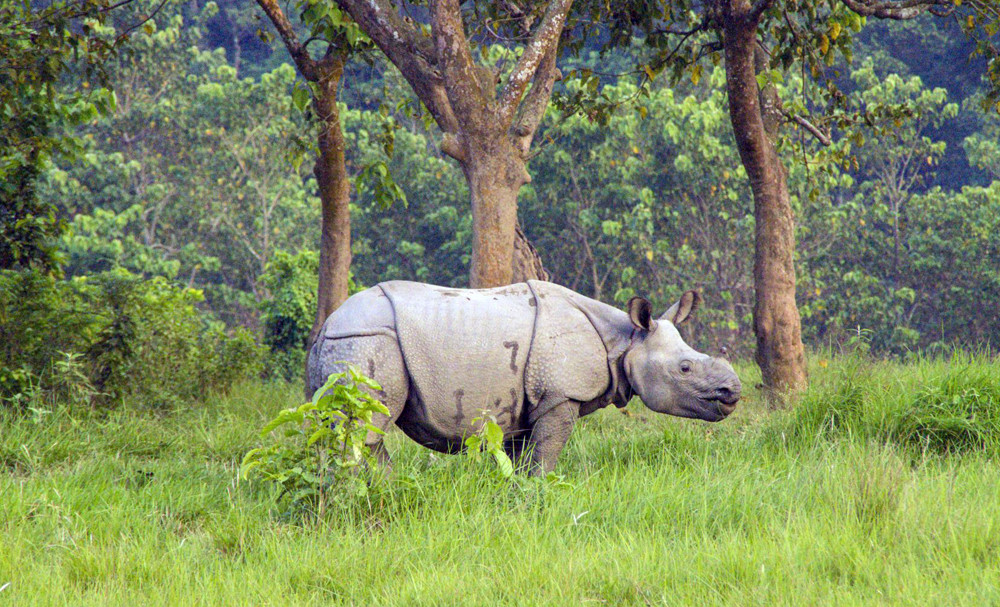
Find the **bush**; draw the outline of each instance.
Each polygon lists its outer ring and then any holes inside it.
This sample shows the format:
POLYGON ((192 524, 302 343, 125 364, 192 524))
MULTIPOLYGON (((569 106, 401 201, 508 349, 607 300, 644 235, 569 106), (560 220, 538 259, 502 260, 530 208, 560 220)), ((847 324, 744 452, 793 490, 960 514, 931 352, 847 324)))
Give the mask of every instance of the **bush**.
POLYGON ((347 371, 330 375, 326 384, 316 391, 311 401, 282 411, 261 430, 262 439, 280 429, 280 438, 266 446, 248 451, 242 462, 242 476, 248 479, 251 473, 281 488, 278 498, 290 512, 300 512, 321 517, 332 504, 348 508, 351 500, 333 499, 351 495, 363 497, 367 494, 368 482, 379 478, 375 472, 376 460, 365 441, 369 432, 384 433, 370 423, 375 413, 390 414, 385 406, 361 388, 366 387, 372 391, 381 389, 377 383, 361 374, 354 366, 349 365, 347 371), (367 480, 358 475, 367 470, 367 480))
MULTIPOLYGON (((280 249, 275 251, 264 272, 261 276, 261 282, 271 295, 259 303, 263 328, 263 341, 270 351, 267 367, 268 375, 288 380, 295 380, 302 377, 305 365, 307 340, 312 327, 316 312, 319 254, 313 250, 303 250, 295 254, 280 249)), ((349 277, 349 294, 363 290, 349 277)))
POLYGON ((273 376, 288 379, 301 377, 304 369, 306 342, 315 316, 318 269, 318 251, 304 250, 294 255, 282 250, 276 250, 260 280, 271 296, 260 302, 261 318, 263 329, 263 341, 269 350, 268 373, 273 376))
POLYGON ((262 352, 246 329, 228 333, 223 325, 195 307, 202 299, 201 291, 179 287, 160 277, 144 280, 122 269, 61 282, 33 271, 0 272, 0 337, 3 341, 0 398, 6 403, 23 402, 29 397, 115 407, 130 399, 153 407, 194 400, 210 390, 228 388, 234 381, 260 372, 262 352))

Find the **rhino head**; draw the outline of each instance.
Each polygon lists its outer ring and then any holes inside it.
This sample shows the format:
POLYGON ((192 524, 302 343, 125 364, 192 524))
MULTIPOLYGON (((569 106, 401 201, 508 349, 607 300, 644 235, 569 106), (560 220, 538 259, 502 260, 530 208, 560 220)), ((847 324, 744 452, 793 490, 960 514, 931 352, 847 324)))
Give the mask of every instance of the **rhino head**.
POLYGON ((726 360, 712 357, 696 351, 683 341, 676 326, 686 321, 700 304, 701 298, 697 292, 688 291, 658 319, 653 319, 651 304, 645 299, 636 296, 628 302, 627 311, 634 328, 632 343, 624 356, 624 371, 631 386, 650 410, 677 416, 714 421, 722 420, 734 410, 741 393, 741 382, 732 367, 726 360))

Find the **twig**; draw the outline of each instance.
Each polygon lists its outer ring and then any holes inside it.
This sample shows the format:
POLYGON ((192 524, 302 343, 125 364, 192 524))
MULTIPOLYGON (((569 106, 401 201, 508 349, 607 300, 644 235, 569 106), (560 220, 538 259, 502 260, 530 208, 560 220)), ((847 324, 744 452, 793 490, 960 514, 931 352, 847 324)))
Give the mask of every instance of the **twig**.
POLYGON ((166 0, 161 0, 160 4, 149 14, 145 18, 126 29, 116 37, 116 43, 127 38, 129 34, 137 29, 149 21, 158 14, 168 1, 166 0))
POLYGON ((800 125, 813 135, 819 142, 825 146, 829 146, 832 145, 832 141, 829 136, 824 133, 817 127, 811 123, 805 118, 799 115, 792 115, 785 113, 786 118, 790 119, 800 125))

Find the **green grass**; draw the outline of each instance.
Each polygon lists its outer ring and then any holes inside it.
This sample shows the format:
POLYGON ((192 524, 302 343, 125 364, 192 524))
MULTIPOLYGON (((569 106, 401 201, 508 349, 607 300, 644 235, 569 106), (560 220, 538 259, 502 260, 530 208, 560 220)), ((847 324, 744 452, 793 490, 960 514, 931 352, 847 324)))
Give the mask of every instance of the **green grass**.
MULTIPOLYGON (((280 408, 299 402, 299 387, 249 384, 199 406, 168 412, 139 409, 101 415, 56 411, 43 416, 0 414, 0 588, 0 605, 331 605, 617 605, 1000 604, 1000 361, 965 356, 946 361, 920 361, 907 365, 847 358, 811 368, 812 386, 793 411, 767 411, 752 392, 731 419, 716 425, 658 416, 633 402, 627 415, 607 409, 580 421, 557 469, 566 485, 498 481, 488 468, 461 457, 431 454, 394 431, 388 439, 396 470, 388 486, 371 494, 371 503, 335 510, 323 523, 304 525, 277 513, 269 489, 237 480, 239 460, 260 441, 255 431, 280 408)), ((753 368, 738 369, 747 386, 756 384, 753 368)))

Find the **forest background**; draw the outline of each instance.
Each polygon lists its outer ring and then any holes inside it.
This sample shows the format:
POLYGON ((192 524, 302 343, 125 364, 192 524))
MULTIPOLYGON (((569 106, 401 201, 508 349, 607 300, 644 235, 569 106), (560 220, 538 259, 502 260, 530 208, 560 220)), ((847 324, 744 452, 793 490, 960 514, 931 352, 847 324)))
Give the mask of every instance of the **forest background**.
MULTIPOLYGON (((30 263, 18 263, 16 240, 7 239, 0 281, 0 328, 3 344, 0 397, 17 400, 39 391, 79 391, 85 400, 118 400, 147 391, 166 401, 189 398, 246 374, 298 378, 316 303, 320 207, 312 165, 316 136, 306 90, 255 2, 247 1, 164 3, 152 18, 141 20, 119 52, 109 55, 101 73, 71 62, 54 76, 49 98, 63 101, 44 135, 61 143, 34 163, 31 178, 7 179, 5 186, 30 184, 41 245, 30 263)), ((984 108, 983 66, 968 58, 975 48, 955 21, 929 16, 899 24, 857 20, 852 62, 835 59, 835 79, 859 119, 823 145, 802 128, 785 128, 779 141, 796 218, 798 300, 806 346, 823 351, 861 340, 877 355, 897 357, 962 348, 989 348, 1000 336, 1000 121, 994 107, 984 108)), ((519 193, 519 220, 554 281, 617 306, 640 294, 662 310, 684 289, 699 289, 707 302, 687 337, 701 349, 746 359, 752 352, 754 222, 751 191, 729 125, 723 69, 707 59, 677 84, 662 78, 647 85, 633 67, 648 49, 637 39, 627 48, 601 53, 599 41, 560 62, 563 71, 576 76, 559 83, 530 164, 532 179, 519 193), (606 102, 601 113, 575 111, 564 102, 586 87, 606 102)), ((352 290, 395 278, 464 287, 468 284, 472 227, 466 183, 457 164, 441 153, 440 136, 399 73, 376 53, 360 53, 347 65, 340 96, 351 190, 352 290)), ((812 80, 790 72, 773 81, 785 98, 802 99, 812 80)), ((131 20, 99 25, 111 39, 131 20)), ((510 60, 498 49, 484 50, 497 65, 510 60)))

